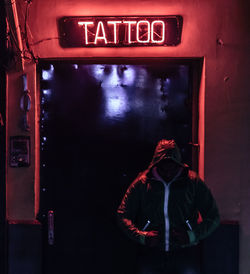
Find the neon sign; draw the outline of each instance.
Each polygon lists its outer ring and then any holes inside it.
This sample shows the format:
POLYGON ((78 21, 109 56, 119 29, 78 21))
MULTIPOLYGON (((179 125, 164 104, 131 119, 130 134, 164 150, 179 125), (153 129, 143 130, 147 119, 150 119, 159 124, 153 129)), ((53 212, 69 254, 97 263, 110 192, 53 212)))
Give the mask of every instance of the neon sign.
POLYGON ((65 17, 60 19, 58 24, 59 28, 60 44, 63 48, 74 47, 118 47, 141 46, 176 46, 181 42, 182 20, 182 16, 137 16, 139 17, 132 16, 127 17, 65 17))

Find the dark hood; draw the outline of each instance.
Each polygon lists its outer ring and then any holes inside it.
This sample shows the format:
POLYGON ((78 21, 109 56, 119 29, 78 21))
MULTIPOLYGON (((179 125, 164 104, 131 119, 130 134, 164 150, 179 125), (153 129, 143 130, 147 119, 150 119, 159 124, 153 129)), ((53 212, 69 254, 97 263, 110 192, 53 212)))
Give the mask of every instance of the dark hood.
POLYGON ((169 140, 163 139, 158 142, 158 143, 155 149, 153 157, 151 162, 149 166, 145 171, 140 173, 137 178, 145 183, 148 177, 149 178, 153 178, 152 172, 152 168, 158 164, 156 163, 158 163, 164 159, 171 159, 177 163, 182 167, 183 167, 183 171, 181 175, 181 177, 186 176, 188 173, 189 168, 187 164, 182 163, 182 159, 180 151, 177 145, 174 140, 169 140))
POLYGON ((155 166, 162 160, 165 159, 170 159, 177 163, 181 166, 183 167, 187 167, 188 166, 183 163, 182 164, 182 159, 180 151, 177 145, 174 140, 169 140, 163 139, 159 141, 157 145, 151 162, 149 166, 149 170, 150 169, 155 166))

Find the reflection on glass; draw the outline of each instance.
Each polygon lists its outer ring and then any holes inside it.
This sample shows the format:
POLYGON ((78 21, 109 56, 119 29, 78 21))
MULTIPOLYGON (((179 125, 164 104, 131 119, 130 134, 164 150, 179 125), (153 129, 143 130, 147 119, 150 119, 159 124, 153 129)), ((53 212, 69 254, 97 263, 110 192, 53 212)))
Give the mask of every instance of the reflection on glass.
POLYGON ((51 80, 53 78, 54 66, 52 65, 50 65, 50 69, 48 70, 44 70, 43 68, 42 73, 42 79, 45 80, 51 80))
POLYGON ((102 86, 102 87, 111 88, 117 86, 121 85, 120 84, 121 79, 120 78, 118 75, 117 70, 117 66, 113 66, 108 69, 105 68, 107 75, 105 75, 104 80, 102 86))
POLYGON ((104 87, 127 86, 130 86, 134 84, 135 78, 135 71, 133 67, 134 66, 124 65, 91 65, 91 70, 96 80, 100 81, 103 88, 104 87))
POLYGON ((133 84, 135 77, 135 73, 132 67, 128 66, 114 65, 92 65, 91 69, 96 80, 101 82, 101 87, 103 91, 104 95, 105 107, 105 116, 111 118, 120 117, 120 118, 124 117, 129 110, 128 98, 126 93, 127 91, 123 88, 133 84))
POLYGON ((134 84, 135 78, 135 71, 132 66, 119 66, 118 68, 121 73, 122 81, 122 85, 126 86, 130 86, 134 84))
POLYGON ((137 72, 136 82, 135 84, 137 88, 144 88, 146 84, 148 77, 147 79, 148 75, 148 74, 145 68, 140 67, 138 68, 137 69, 138 74, 137 72))
POLYGON ((90 67, 94 77, 95 77, 96 80, 101 81, 103 80, 104 74, 104 66, 102 65, 91 65, 90 67))
POLYGON ((108 117, 112 118, 115 117, 121 117, 125 116, 126 112, 129 111, 129 107, 128 100, 126 93, 126 91, 121 87, 115 87, 117 88, 109 89, 104 89, 105 101, 105 116, 108 117))
POLYGON ((51 94, 51 90, 49 89, 46 89, 42 90, 43 95, 45 95, 50 96, 51 94))

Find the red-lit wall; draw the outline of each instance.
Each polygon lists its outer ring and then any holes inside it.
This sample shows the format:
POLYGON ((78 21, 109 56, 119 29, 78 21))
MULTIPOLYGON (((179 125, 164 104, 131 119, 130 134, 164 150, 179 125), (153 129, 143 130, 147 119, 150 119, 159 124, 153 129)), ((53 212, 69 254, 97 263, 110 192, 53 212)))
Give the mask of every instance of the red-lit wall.
MULTIPOLYGON (((204 173, 205 181, 212 190, 220 208, 222 219, 239 220, 241 232, 240 237, 240 274, 249 274, 250 264, 249 258, 250 244, 250 181, 248 173, 250 158, 250 142, 249 125, 250 111, 249 104, 250 98, 249 85, 250 73, 250 38, 249 31, 250 27, 249 14, 250 5, 249 1, 223 0, 216 1, 200 0, 185 0, 156 1, 152 0, 122 1, 101 0, 84 1, 56 0, 52 1, 36 0, 30 5, 27 23, 27 31, 30 44, 35 56, 42 58, 65 59, 78 59, 89 57, 167 57, 175 58, 184 57, 204 57, 204 68, 201 89, 201 117, 200 129, 201 143, 204 143, 204 154, 201 152, 201 163, 204 161, 204 173), (109 48, 90 48, 64 49, 60 47, 58 42, 57 19, 63 16, 87 16, 100 15, 104 16, 127 15, 183 15, 182 43, 177 47, 109 48)), ((33 62, 25 61, 25 71, 28 75, 28 84, 31 92, 33 105, 30 112, 32 156, 32 165, 26 169, 14 169, 8 168, 7 181, 7 214, 9 219, 34 219, 38 208, 39 178, 38 170, 39 162, 37 151, 39 132, 38 132, 36 115, 39 102, 35 100, 39 92, 36 82, 36 67, 33 62)), ((8 74, 8 136, 22 134, 18 124, 20 119, 19 102, 21 94, 21 84, 20 75, 24 72, 13 67, 8 74)), ((18 19, 23 32, 26 1, 17 0, 18 19)), ((201 176, 203 166, 201 165, 201 176)))

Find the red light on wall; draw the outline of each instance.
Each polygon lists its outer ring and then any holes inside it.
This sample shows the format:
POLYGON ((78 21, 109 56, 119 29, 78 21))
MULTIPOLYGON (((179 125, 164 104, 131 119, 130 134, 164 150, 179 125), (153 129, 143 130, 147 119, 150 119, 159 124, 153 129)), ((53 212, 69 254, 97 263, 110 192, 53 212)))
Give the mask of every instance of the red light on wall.
POLYGON ((129 17, 74 17, 60 18, 58 26, 59 26, 60 44, 63 47, 108 47, 149 46, 175 46, 179 44, 181 40, 182 22, 182 16, 168 16, 134 17, 129 17))

